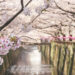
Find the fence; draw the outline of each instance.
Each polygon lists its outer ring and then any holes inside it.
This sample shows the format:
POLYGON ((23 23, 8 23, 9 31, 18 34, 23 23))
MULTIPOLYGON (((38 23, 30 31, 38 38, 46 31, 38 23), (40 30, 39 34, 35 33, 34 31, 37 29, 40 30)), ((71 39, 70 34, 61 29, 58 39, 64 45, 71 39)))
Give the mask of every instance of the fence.
MULTIPOLYGON (((47 43, 39 43, 27 44, 30 45, 39 45, 40 49, 40 50, 42 54, 45 58, 45 59, 49 60, 47 62, 53 66, 55 69, 56 67, 56 72, 53 73, 56 73, 57 71, 57 74, 52 74, 55 75, 74 75, 75 74, 74 70, 75 68, 74 63, 75 65, 75 58, 74 60, 75 52, 75 42, 68 42, 62 41, 64 42, 58 41, 53 41, 55 42, 47 43)), ((2 57, 4 58, 4 62, 2 66, 0 66, 0 74, 3 75, 3 74, 9 66, 13 65, 15 60, 18 56, 21 51, 21 49, 14 51, 10 50, 10 51, 7 56, 2 57)))
POLYGON ((52 74, 55 75, 73 75, 73 72, 75 75, 74 70, 75 67, 73 66, 75 62, 74 55, 75 57, 75 42, 66 42, 54 41, 56 42, 46 43, 42 43, 40 46, 40 50, 42 54, 45 58, 49 60, 48 62, 52 65, 53 65, 54 69, 55 67, 57 71, 55 72, 54 73, 58 72, 56 73, 58 74, 52 74))

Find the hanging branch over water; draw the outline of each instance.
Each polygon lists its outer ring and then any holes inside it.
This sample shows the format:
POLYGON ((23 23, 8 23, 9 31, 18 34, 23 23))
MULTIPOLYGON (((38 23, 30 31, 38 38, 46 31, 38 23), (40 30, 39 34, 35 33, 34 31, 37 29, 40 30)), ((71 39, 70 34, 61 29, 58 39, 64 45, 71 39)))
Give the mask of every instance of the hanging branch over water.
MULTIPOLYGON (((3 25, 0 27, 0 32, 2 30, 12 22, 23 10, 24 8, 23 0, 21 0, 21 9, 11 18, 3 25)), ((27 7, 32 0, 31 0, 24 6, 27 7)))

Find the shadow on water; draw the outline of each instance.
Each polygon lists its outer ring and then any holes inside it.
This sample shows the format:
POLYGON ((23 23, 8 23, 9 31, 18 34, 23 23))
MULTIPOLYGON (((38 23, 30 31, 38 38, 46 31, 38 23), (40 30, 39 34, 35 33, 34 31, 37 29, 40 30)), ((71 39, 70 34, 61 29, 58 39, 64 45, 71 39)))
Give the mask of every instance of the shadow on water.
POLYGON ((8 68, 6 72, 5 71, 5 75, 52 75, 51 72, 52 74, 51 70, 52 72, 52 68, 50 64, 49 65, 49 60, 48 60, 44 57, 40 51, 38 46, 34 45, 29 45, 31 46, 26 46, 24 50, 24 48, 21 48, 21 51, 17 59, 18 60, 13 61, 16 63, 14 64, 8 68))

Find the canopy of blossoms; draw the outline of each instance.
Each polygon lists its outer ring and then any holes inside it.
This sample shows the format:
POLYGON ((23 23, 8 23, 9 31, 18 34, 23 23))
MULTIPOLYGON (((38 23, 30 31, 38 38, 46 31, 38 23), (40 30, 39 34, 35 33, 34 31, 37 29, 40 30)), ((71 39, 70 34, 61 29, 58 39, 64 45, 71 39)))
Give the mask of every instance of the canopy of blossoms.
MULTIPOLYGON (((4 37, 6 36, 1 35, 0 38, 0 56, 7 55, 8 54, 10 50, 15 50, 21 46, 20 38, 19 38, 16 36, 4 37)), ((4 58, 0 57, 0 65, 4 64, 3 63, 3 59, 4 58)))

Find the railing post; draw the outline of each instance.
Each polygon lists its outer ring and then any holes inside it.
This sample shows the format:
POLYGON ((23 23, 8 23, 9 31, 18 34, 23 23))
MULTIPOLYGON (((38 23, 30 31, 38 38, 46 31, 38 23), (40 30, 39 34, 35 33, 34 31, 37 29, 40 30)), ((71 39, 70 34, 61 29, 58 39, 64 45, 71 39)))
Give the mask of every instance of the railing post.
POLYGON ((65 50, 64 53, 64 57, 63 55, 64 59, 63 57, 63 62, 62 65, 63 63, 61 70, 61 75, 64 75, 64 70, 66 58, 67 52, 67 48, 65 44, 64 47, 65 45, 64 50, 65 50))
POLYGON ((74 45, 75 47, 75 43, 73 46, 73 51, 70 61, 71 59, 70 64, 69 75, 72 75, 73 66, 74 60, 75 49, 74 51, 75 48, 74 45))
POLYGON ((57 71, 58 75, 60 75, 59 65, 60 63, 61 51, 61 46, 59 46, 58 49, 59 50, 58 54, 58 58, 57 67, 57 71))
POLYGON ((50 65, 51 63, 51 44, 50 42, 49 49, 49 55, 50 65))

